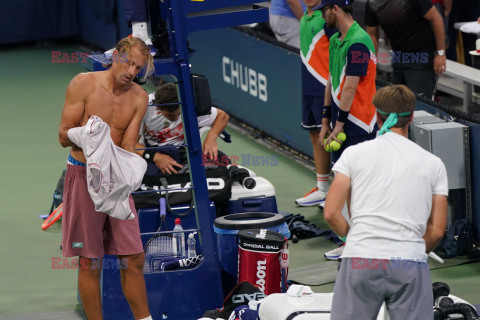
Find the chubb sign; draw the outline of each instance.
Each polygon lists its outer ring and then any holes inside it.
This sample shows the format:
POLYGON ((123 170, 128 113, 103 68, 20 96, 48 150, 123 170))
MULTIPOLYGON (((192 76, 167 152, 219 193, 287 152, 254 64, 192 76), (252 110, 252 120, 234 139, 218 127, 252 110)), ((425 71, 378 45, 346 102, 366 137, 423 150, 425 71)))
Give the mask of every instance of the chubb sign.
POLYGON ((244 66, 240 63, 235 61, 228 57, 224 56, 222 58, 222 69, 223 79, 225 82, 238 88, 254 97, 258 98, 262 101, 267 102, 268 98, 267 85, 267 77, 263 74, 251 68, 244 66))

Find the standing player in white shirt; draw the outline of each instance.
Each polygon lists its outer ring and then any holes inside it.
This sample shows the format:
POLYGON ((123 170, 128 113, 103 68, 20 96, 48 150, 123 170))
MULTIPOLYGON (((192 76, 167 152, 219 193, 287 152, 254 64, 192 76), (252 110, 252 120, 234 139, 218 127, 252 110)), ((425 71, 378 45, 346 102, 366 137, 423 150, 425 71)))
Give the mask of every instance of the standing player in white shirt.
POLYGON ((345 150, 332 169, 336 175, 327 197, 324 212, 325 220, 339 236, 348 236, 335 286, 331 319, 374 319, 385 300, 391 319, 433 319, 433 296, 426 254, 435 248, 442 237, 446 226, 448 185, 445 166, 440 159, 408 139, 408 125, 412 120, 416 102, 415 96, 406 86, 396 85, 380 89, 373 100, 377 113, 378 123, 382 128, 378 137, 373 140, 361 143, 345 150), (340 213, 346 200, 349 206, 350 218, 349 224, 340 213))

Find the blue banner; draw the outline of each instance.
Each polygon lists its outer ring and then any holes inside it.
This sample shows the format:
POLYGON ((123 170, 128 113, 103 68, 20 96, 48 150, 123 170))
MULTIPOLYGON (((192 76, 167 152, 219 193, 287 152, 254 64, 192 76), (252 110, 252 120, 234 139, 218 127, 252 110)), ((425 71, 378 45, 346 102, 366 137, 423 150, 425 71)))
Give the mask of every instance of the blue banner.
POLYGON ((287 50, 257 39, 241 32, 230 28, 226 28, 193 33, 189 38, 190 47, 198 51, 191 59, 192 71, 206 75, 209 81, 213 102, 235 117, 240 119, 270 135, 301 152, 312 156, 312 148, 307 132, 301 128, 301 61, 298 55, 287 50))

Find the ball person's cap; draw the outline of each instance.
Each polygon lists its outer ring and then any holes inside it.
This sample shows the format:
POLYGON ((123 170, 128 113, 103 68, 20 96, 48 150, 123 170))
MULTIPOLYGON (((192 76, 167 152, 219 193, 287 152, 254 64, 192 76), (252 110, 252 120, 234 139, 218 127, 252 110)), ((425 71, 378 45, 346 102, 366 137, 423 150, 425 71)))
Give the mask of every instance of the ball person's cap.
POLYGON ((322 0, 320 4, 313 9, 314 10, 322 10, 324 7, 329 6, 335 6, 333 5, 342 6, 347 6, 352 5, 352 2, 349 0, 322 0))

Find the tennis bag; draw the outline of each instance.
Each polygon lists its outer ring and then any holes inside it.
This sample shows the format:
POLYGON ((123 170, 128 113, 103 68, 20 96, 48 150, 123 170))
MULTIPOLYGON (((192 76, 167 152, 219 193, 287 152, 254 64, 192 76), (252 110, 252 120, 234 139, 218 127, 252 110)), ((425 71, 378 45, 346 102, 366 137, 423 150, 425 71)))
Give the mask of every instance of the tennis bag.
MULTIPOLYGON (((187 171, 176 174, 170 174, 158 176, 152 176, 146 175, 143 180, 139 191, 167 189, 177 189, 168 192, 168 205, 171 206, 182 204, 190 204, 192 201, 192 190, 177 190, 191 187, 190 173, 187 171)), ((217 202, 227 202, 231 196, 231 190, 232 184, 227 167, 222 166, 216 167, 206 167, 205 169, 210 200, 217 202)), ((160 193, 144 193, 141 192, 132 194, 136 209, 149 208, 158 206, 160 196, 165 196, 165 192, 160 193)))
POLYGON ((467 253, 468 248, 471 244, 473 239, 473 233, 474 229, 472 223, 465 219, 458 219, 449 227, 445 238, 441 240, 435 251, 441 258, 450 258, 463 255, 467 253))
POLYGON ((250 301, 257 301, 266 297, 264 293, 255 286, 248 282, 245 281, 238 284, 228 295, 225 299, 222 308, 213 310, 209 310, 204 313, 203 317, 207 318, 218 319, 229 319, 230 315, 240 306, 247 306, 250 301))
POLYGON ((64 184, 66 172, 68 170, 63 170, 61 175, 57 183, 56 189, 54 191, 53 195, 53 199, 51 207, 49 211, 49 215, 50 214, 63 202, 63 196, 64 184))

